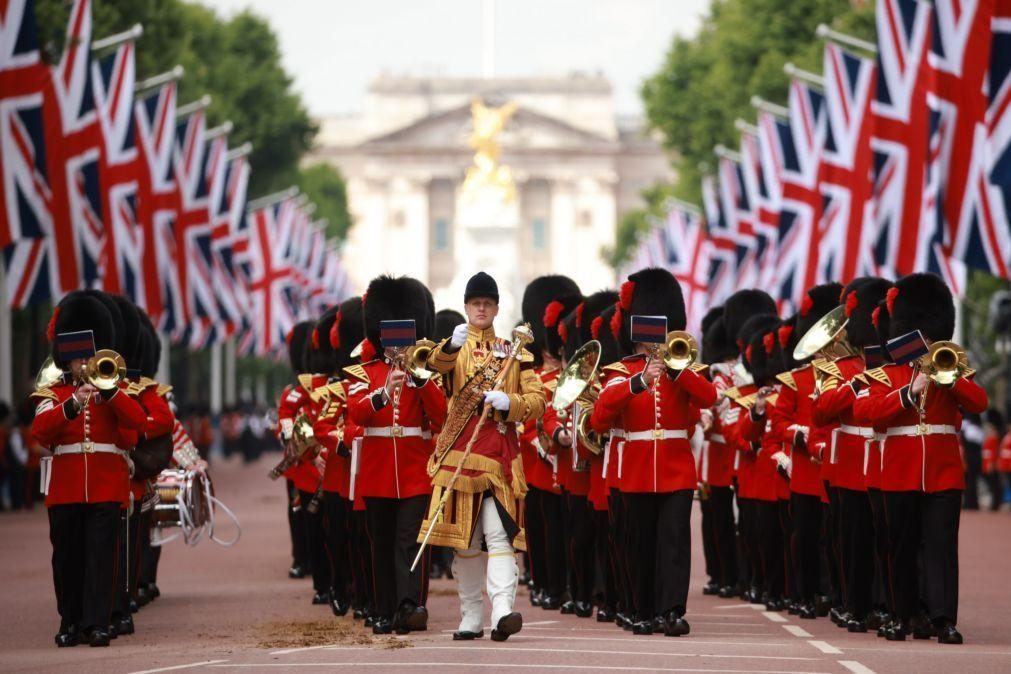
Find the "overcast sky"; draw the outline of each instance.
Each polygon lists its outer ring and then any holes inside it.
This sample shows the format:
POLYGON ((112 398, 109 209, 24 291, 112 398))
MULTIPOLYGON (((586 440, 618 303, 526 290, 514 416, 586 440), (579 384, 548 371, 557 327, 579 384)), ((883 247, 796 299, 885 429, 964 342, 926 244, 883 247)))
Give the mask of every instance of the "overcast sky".
MULTIPOLYGON (((481 74, 483 0, 201 0, 226 16, 248 6, 269 20, 280 37, 284 62, 313 115, 360 111, 368 82, 384 70, 398 74, 463 76, 481 74)), ((659 68, 673 35, 693 35, 710 0, 497 0, 495 73, 502 76, 559 75, 575 70, 601 71, 612 80, 619 113, 641 113, 642 107, 637 93, 642 80, 659 68)))

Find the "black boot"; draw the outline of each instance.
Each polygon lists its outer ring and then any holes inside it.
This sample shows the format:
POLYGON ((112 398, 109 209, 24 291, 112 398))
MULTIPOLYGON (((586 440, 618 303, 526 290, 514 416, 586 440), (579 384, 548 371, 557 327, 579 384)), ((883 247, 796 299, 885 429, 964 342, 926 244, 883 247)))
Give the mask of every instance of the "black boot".
POLYGON ((672 637, 678 637, 690 634, 690 625, 683 617, 678 615, 673 610, 666 616, 664 630, 665 636, 672 637))
POLYGON ((497 624, 492 630, 490 635, 492 640, 498 642, 507 640, 509 636, 519 632, 522 628, 523 621, 520 613, 516 612, 512 612, 500 618, 497 624))
POLYGON ((938 643, 945 644, 959 645, 964 643, 962 635, 956 628, 954 624, 948 623, 944 623, 937 630, 938 643))
POLYGON ((58 647, 63 648, 77 646, 80 642, 80 638, 76 625, 71 625, 61 629, 55 637, 55 642, 58 647))

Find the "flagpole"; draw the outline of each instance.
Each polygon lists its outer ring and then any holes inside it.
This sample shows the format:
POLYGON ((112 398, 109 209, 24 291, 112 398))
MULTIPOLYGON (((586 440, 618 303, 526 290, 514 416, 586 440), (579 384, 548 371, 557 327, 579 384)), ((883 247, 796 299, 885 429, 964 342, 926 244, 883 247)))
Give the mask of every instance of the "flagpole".
POLYGON ((137 83, 134 88, 135 95, 142 95, 162 85, 179 80, 185 75, 185 69, 180 65, 176 65, 173 69, 137 83))
POLYGON ((252 152, 253 148, 252 144, 250 142, 246 142, 236 148, 229 150, 226 154, 226 158, 229 162, 239 158, 247 156, 252 152))
POLYGON ((721 158, 736 162, 740 162, 742 158, 738 152, 729 149, 724 146, 725 145, 719 144, 713 148, 714 153, 721 158))
POLYGON ((118 46, 123 43, 140 38, 144 33, 143 27, 140 23, 136 23, 128 30, 100 39, 93 41, 91 45, 91 50, 93 54, 109 48, 118 46))
POLYGON ((232 132, 233 128, 233 123, 229 120, 219 126, 208 129, 204 132, 205 140, 212 140, 222 136, 226 136, 232 132))
POLYGON ((12 312, 8 301, 6 272, 5 265, 0 261, 0 400, 13 405, 12 330, 12 312))
POLYGON ((251 200, 247 204, 247 212, 251 212, 284 200, 295 197, 299 194, 299 187, 293 186, 284 190, 251 200))
POLYGON ((212 104, 212 98, 210 95, 206 94, 197 100, 177 107, 175 116, 178 121, 187 117, 190 115, 207 108, 212 104))
POLYGON ((159 334, 158 337, 162 345, 160 358, 158 366, 157 379, 161 384, 170 384, 171 377, 170 366, 171 359, 170 354, 170 349, 171 345, 168 336, 159 334))
POLYGON ((821 88, 825 88, 825 82, 823 77, 814 73, 800 69, 791 62, 789 62, 783 65, 783 70, 789 77, 804 81, 810 84, 821 88))
POLYGON ((234 336, 225 341, 224 346, 224 405, 230 407, 236 403, 236 342, 234 336))
POLYGON ((819 24, 816 29, 815 33, 817 38, 833 41, 848 46, 863 50, 873 54, 877 54, 877 46, 870 42, 836 31, 825 24, 819 24))
POLYGON ((752 135, 758 135, 758 130, 757 126, 753 125, 742 119, 739 118, 735 120, 735 127, 740 133, 744 133, 752 135))
POLYGON ((214 342, 210 348, 210 412, 212 419, 215 423, 220 416, 222 409, 223 386, 222 369, 222 346, 221 342, 214 342))
POLYGON ((750 100, 750 105, 758 110, 772 115, 784 119, 789 117, 789 110, 785 107, 766 100, 757 95, 753 95, 750 100))

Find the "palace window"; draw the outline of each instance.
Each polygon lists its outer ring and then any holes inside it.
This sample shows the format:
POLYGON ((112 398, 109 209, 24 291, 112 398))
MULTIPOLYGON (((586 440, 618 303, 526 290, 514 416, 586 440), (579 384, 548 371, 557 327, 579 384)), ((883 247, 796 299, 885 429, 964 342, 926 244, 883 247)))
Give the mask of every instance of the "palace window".
POLYGON ((450 231, 448 218, 443 217, 437 217, 433 224, 432 247, 434 251, 443 252, 449 250, 450 240, 450 231))
POLYGON ((544 217, 534 217, 531 224, 532 245, 535 250, 542 251, 547 248, 547 225, 544 217))

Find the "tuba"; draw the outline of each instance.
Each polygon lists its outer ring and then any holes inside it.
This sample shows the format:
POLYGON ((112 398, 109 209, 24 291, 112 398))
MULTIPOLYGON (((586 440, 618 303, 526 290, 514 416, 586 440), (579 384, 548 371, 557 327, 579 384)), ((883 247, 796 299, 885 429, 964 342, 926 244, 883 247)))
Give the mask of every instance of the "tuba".
POLYGON ((849 320, 845 314, 845 307, 841 305, 829 312, 815 323, 799 341, 793 353, 793 358, 798 361, 804 361, 819 353, 827 359, 831 360, 856 353, 852 346, 847 341, 845 329, 849 320))
POLYGON ((686 331, 673 331, 667 334, 667 340, 661 351, 661 356, 668 369, 679 372, 691 366, 698 357, 698 345, 694 337, 686 331))
POLYGON ((110 390, 117 387, 120 380, 126 376, 126 365, 122 356, 111 349, 103 349, 96 352, 92 357, 88 359, 85 366, 84 377, 86 381, 99 390, 110 390))
POLYGON ((939 341, 934 343, 929 347, 929 351, 920 362, 920 370, 940 385, 950 385, 963 374, 966 367, 967 359, 966 353, 962 347, 952 341, 939 341))
POLYGON ((552 406, 562 419, 568 408, 573 404, 579 401, 591 406, 597 397, 592 385, 598 372, 601 349, 601 344, 596 340, 592 340, 580 347, 568 361, 559 377, 552 402, 552 406))

